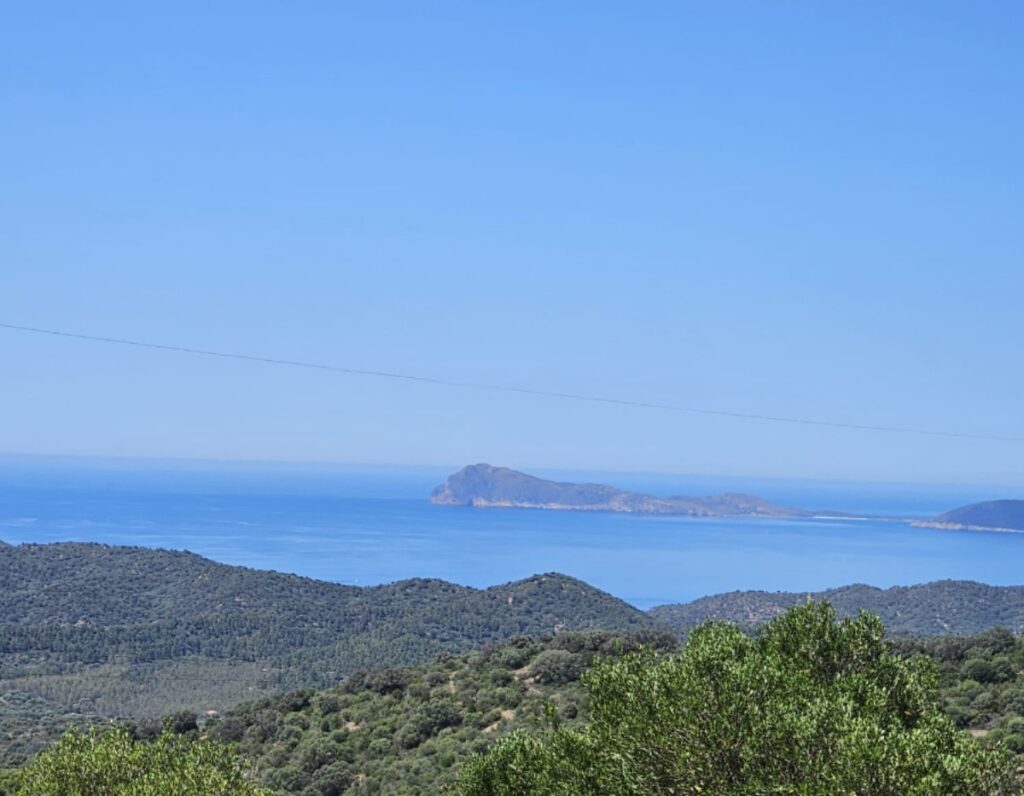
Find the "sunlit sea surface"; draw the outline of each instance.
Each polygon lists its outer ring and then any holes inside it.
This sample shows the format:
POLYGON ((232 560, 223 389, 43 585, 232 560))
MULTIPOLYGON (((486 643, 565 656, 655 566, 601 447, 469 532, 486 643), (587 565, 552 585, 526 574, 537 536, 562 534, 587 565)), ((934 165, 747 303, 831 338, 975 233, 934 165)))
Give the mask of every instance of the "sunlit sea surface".
MULTIPOLYGON (((899 522, 872 520, 790 521, 653 517, 619 514, 431 506, 426 497, 449 470, 438 468, 365 467, 137 462, 8 457, 0 459, 0 539, 13 544, 72 540, 188 550, 224 563, 289 572, 348 584, 369 585, 413 577, 431 577, 482 587, 554 570, 577 577, 643 608, 737 589, 816 590, 857 582, 880 586, 903 585, 944 578, 971 579, 999 585, 1024 583, 1024 534, 958 532, 918 529, 899 522)), ((787 505, 881 515, 929 516, 975 500, 1017 496, 991 488, 893 485, 581 473, 538 473, 565 479, 588 478, 661 495, 748 491, 787 505)))

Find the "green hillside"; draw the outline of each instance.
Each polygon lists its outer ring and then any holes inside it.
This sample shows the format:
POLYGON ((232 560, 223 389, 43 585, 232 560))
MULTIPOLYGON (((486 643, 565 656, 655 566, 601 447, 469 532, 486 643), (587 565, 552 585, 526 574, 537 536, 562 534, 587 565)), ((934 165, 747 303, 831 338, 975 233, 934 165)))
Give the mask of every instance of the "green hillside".
MULTIPOLYGON (((620 633, 600 631, 565 632, 536 639, 521 637, 460 655, 443 654, 430 662, 410 667, 387 666, 355 672, 341 683, 323 691, 307 689, 248 702, 206 722, 190 713, 159 721, 135 721, 129 729, 143 743, 155 738, 162 725, 193 739, 202 737, 233 745, 245 768, 274 793, 310 796, 364 796, 442 793, 465 764, 517 729, 532 737, 542 737, 552 725, 575 726, 590 716, 589 698, 579 679, 599 659, 617 659, 643 645, 655 651, 652 663, 679 649, 675 636, 651 629, 620 633)), ((887 644, 900 658, 930 657, 937 679, 932 698, 956 727, 976 737, 984 747, 999 744, 1019 755, 1024 754, 1024 640, 1006 630, 995 630, 970 638, 892 639, 887 644)))
POLYGON ((4 546, 0 555, 0 685, 0 756, 36 748, 24 735, 41 717, 145 717, 185 710, 219 712, 241 701, 290 689, 329 687, 357 669, 381 665, 403 665, 427 661, 442 652, 459 652, 520 635, 536 636, 556 629, 645 628, 653 621, 624 602, 569 577, 548 574, 480 591, 436 580, 411 580, 370 588, 355 588, 283 574, 222 565, 189 553, 71 543, 65 544, 4 546))
MULTIPOLYGON (((514 729, 537 735, 553 718, 570 726, 588 716, 588 702, 579 677, 599 657, 617 657, 643 643, 657 650, 659 656, 679 649, 673 637, 657 631, 624 634, 593 632, 561 634, 541 640, 518 639, 460 656, 445 655, 426 665, 358 673, 338 687, 322 692, 301 692, 240 706, 208 727, 210 737, 239 744, 238 751, 258 768, 260 782, 280 793, 301 793, 307 796, 440 793, 460 766, 514 729)), ((1005 630, 994 630, 972 637, 944 637, 922 640, 892 639, 888 646, 901 658, 924 656, 932 661, 937 678, 935 700, 954 725, 981 740, 983 745, 1002 744, 1019 755, 1024 755, 1024 640, 1005 630)))
POLYGON ((651 618, 682 633, 711 618, 734 622, 747 629, 754 628, 791 607, 809 599, 828 600, 841 616, 855 616, 858 611, 866 610, 880 617, 890 634, 905 636, 971 635, 996 627, 1006 627, 1018 633, 1024 631, 1024 586, 996 587, 970 581, 947 580, 911 586, 882 589, 860 584, 812 593, 741 591, 705 597, 689 603, 659 606, 647 612, 651 618))
MULTIPOLYGON (((328 689, 358 670, 412 665, 520 637, 533 638, 586 630, 649 632, 662 628, 683 634, 707 619, 728 619, 748 629, 806 599, 807 595, 740 592, 642 612, 578 580, 554 573, 481 590, 435 580, 411 580, 366 589, 218 564, 190 553, 71 543, 46 545, 0 546, 0 698, 0 762, 15 763, 43 747, 69 724, 121 719, 141 721, 178 712, 201 716, 223 714, 235 705, 302 689, 328 689)), ((975 583, 949 581, 887 590, 855 585, 823 593, 844 616, 865 608, 881 616, 896 635, 968 634, 1001 625, 1018 632, 1024 625, 1024 588, 998 588, 975 583)), ((965 726, 1002 732, 1001 720, 1024 712, 1010 681, 992 679, 950 698, 950 713, 965 726)), ((966 658, 950 668, 949 678, 962 678, 966 658)))
POLYGON ((572 721, 585 712, 585 701, 578 678, 597 656, 617 655, 644 645, 661 650, 674 649, 676 637, 653 630, 626 634, 592 631, 563 633, 540 642, 523 637, 461 656, 443 655, 431 663, 410 668, 388 668, 357 673, 340 686, 324 692, 300 692, 248 704, 235 709, 207 728, 210 738, 237 743, 238 752, 256 765, 259 781, 280 793, 370 795, 439 793, 443 786, 452 782, 457 766, 514 728, 535 728, 543 721, 545 710, 554 711, 562 720, 572 721))

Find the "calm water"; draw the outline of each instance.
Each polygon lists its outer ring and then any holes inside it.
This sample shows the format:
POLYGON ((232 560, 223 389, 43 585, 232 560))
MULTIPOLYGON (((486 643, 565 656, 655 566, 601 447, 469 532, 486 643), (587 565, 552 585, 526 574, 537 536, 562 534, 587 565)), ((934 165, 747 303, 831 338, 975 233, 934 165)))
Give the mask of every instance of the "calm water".
MULTIPOLYGON (((447 470, 435 469, 249 466, 131 465, 21 459, 0 460, 0 539, 12 543, 74 540, 190 550, 221 562, 290 572, 345 583, 367 585, 411 577, 435 577, 475 586, 486 586, 552 570, 573 575, 642 607, 736 589, 814 590, 858 581, 884 586, 960 577, 996 584, 1023 583, 1024 535, 927 531, 888 521, 839 521, 702 520, 523 510, 479 510, 430 506, 425 497, 447 470)), ((620 485, 668 494, 744 489, 790 505, 924 517, 972 500, 1005 496, 988 490, 642 476, 605 476, 620 485)))

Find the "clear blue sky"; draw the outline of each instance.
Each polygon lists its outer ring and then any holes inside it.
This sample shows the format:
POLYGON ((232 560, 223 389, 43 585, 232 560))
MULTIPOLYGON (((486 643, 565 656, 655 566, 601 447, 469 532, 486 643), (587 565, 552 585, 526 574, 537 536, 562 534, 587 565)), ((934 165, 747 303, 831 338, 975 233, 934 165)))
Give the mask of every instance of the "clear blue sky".
MULTIPOLYGON (((0 322, 429 375, 758 413, 1024 437, 1021 301, 1024 287, 1024 10, 1019 2, 251 3, 24 3, 7 5, 0 25, 0 322)), ((1024 484, 1024 445, 840 431, 571 403, 216 361, 0 332, 0 450, 11 452, 454 464, 482 460, 519 466, 1024 484)))

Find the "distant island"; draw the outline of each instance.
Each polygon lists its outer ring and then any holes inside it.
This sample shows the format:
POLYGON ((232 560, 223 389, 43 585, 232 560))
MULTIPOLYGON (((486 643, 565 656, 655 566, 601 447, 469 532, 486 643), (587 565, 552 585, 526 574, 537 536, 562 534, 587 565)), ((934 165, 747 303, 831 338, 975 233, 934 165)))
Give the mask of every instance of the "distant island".
POLYGON ((659 497, 625 490, 603 484, 557 482, 536 477, 508 468, 481 463, 464 467, 435 489, 430 498, 432 504, 484 508, 523 508, 586 511, 602 511, 699 517, 746 516, 784 518, 812 517, 812 513, 806 510, 781 506, 755 496, 731 493, 700 497, 681 496, 659 497))
POLYGON ((916 526, 952 530, 1002 531, 1009 532, 1024 532, 1024 500, 994 500, 970 504, 938 516, 931 520, 915 521, 911 523, 916 526))
POLYGON ((891 516, 856 515, 830 510, 813 511, 776 504, 757 496, 735 493, 727 493, 701 497, 687 496, 661 497, 622 489, 605 484, 560 482, 540 478, 510 468, 481 463, 467 466, 447 478, 430 496, 431 504, 483 508, 522 508, 577 511, 614 512, 711 518, 716 517, 759 517, 783 519, 853 519, 908 523, 915 527, 947 530, 1024 533, 1024 500, 996 500, 967 505, 929 519, 891 516))

